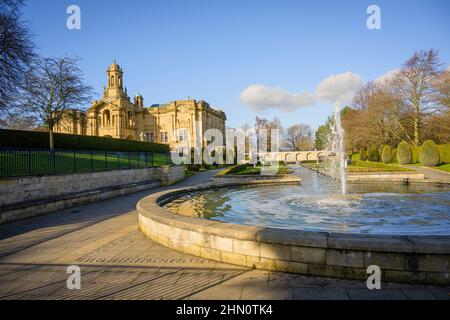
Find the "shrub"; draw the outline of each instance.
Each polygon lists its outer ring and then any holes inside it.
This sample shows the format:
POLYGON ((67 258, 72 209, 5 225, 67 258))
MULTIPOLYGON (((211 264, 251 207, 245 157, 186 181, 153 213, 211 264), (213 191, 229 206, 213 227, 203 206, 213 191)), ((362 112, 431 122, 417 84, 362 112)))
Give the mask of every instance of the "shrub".
POLYGON ((433 141, 429 140, 426 140, 422 145, 421 151, 420 154, 420 161, 423 165, 428 166, 435 166, 439 164, 439 151, 436 145, 433 141))
POLYGON ((394 163, 398 163, 397 154, 397 148, 394 148, 392 151, 392 158, 391 162, 394 163))
POLYGON ((374 162, 379 162, 379 154, 378 147, 377 145, 373 145, 369 148, 368 155, 368 160, 374 162))
MULTIPOLYGON (((84 150, 111 151, 136 152, 155 152, 164 153, 169 152, 169 146, 165 144, 144 142, 131 140, 109 138, 103 137, 66 134, 54 133, 55 149, 84 150)), ((15 148, 36 148, 49 149, 49 133, 45 132, 14 130, 8 130, 0 129, 0 144, 2 147, 15 148)))
POLYGON ((351 156, 351 160, 352 162, 359 161, 360 161, 360 154, 358 153, 353 153, 351 156))
POLYGON ((397 159, 400 164, 410 164, 412 160, 412 152, 411 147, 407 142, 403 141, 398 145, 397 150, 397 159))
POLYGON ((360 151, 359 156, 359 160, 362 161, 366 161, 367 159, 367 150, 364 148, 363 147, 360 151))
POLYGON ((382 149, 381 155, 381 159, 383 163, 387 163, 391 162, 392 158, 392 149, 389 145, 385 145, 382 149))
POLYGON ((197 164, 188 164, 187 167, 188 170, 191 171, 196 172, 200 170, 201 165, 197 164))
POLYGON ((437 146, 439 150, 440 158, 440 163, 447 164, 449 164, 450 162, 450 144, 442 144, 444 145, 439 145, 437 146))
POLYGON ((420 161, 420 157, 421 147, 419 146, 413 146, 412 149, 412 159, 411 163, 419 163, 420 161))

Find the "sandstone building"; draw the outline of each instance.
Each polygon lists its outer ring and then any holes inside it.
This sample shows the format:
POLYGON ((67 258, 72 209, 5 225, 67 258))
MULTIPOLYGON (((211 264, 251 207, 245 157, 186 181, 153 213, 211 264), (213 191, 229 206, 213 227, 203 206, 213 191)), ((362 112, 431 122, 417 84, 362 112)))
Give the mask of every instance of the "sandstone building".
POLYGON ((86 112, 70 110, 58 126, 56 132, 76 134, 83 134, 152 142, 166 143, 172 147, 181 143, 189 142, 189 146, 196 147, 205 146, 209 142, 204 139, 204 132, 210 128, 220 129, 225 140, 225 126, 226 116, 223 111, 214 109, 205 101, 187 100, 178 100, 165 104, 154 104, 149 107, 144 107, 144 98, 140 95, 136 95, 132 102, 123 83, 123 71, 115 61, 107 70, 107 84, 104 88, 103 96, 99 101, 94 101, 86 112))

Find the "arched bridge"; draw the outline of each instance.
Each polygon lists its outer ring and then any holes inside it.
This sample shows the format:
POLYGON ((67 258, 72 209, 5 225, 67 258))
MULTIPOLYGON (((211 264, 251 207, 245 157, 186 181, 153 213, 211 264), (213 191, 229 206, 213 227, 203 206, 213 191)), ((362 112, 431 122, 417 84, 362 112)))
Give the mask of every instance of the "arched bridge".
POLYGON ((286 163, 293 163, 307 161, 318 161, 334 155, 334 153, 327 151, 287 151, 285 152, 265 152, 257 153, 258 158, 262 161, 283 161, 286 163))

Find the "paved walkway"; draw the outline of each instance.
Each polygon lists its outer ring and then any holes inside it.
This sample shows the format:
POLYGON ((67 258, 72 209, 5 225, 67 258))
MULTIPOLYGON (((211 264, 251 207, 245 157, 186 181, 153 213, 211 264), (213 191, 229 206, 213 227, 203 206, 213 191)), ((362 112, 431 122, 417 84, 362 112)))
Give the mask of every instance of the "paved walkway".
MULTIPOLYGON (((215 262, 181 253, 154 243, 137 230, 136 202, 143 197, 162 189, 158 188, 101 202, 78 207, 48 215, 0 226, 0 299, 258 299, 449 299, 450 288, 389 284, 382 284, 382 290, 368 291, 364 282, 331 279, 247 269, 215 262), (81 269, 81 290, 69 290, 66 286, 68 265, 78 265, 81 269)), ((205 184, 215 172, 211 171, 193 176, 176 186, 205 184)))
POLYGON ((446 172, 435 169, 433 169, 425 167, 408 165, 403 165, 403 167, 417 171, 419 173, 423 173, 425 177, 425 179, 433 180, 446 182, 450 182, 450 173, 446 173, 446 172))

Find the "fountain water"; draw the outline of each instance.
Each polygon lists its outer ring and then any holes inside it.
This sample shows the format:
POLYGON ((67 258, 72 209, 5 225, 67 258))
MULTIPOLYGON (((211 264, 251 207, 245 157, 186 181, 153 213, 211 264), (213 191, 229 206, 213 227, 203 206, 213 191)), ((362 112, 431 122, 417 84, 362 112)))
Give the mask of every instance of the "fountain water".
POLYGON ((331 170, 331 174, 340 181, 342 194, 345 195, 346 193, 346 178, 345 174, 346 166, 346 158, 344 140, 344 130, 342 126, 341 117, 341 112, 340 103, 338 100, 335 105, 334 120, 331 125, 331 151, 335 153, 336 157, 332 161, 331 170))

